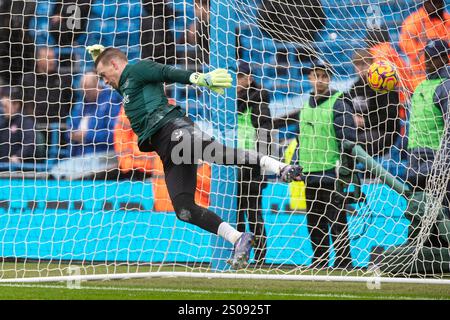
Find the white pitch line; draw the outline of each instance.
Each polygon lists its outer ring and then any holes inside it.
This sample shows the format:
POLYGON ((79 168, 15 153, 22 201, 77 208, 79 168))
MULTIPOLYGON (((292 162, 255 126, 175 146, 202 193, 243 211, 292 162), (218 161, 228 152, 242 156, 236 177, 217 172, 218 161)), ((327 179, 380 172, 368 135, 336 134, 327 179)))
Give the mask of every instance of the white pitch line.
POLYGON ((106 287, 86 286, 82 286, 78 289, 70 289, 65 286, 51 285, 43 285, 35 284, 37 285, 25 284, 0 284, 0 287, 32 288, 64 289, 73 291, 82 290, 125 291, 136 292, 150 292, 173 293, 185 293, 208 294, 223 294, 227 295, 231 294, 254 295, 262 295, 288 297, 304 297, 333 298, 340 299, 344 298, 349 299, 376 299, 387 300, 391 299, 412 300, 447 300, 443 298, 418 297, 398 296, 381 296, 379 295, 373 296, 343 294, 336 294, 328 293, 330 294, 312 293, 282 293, 266 291, 268 292, 252 291, 231 291, 233 290, 221 291, 202 290, 194 289, 179 289, 157 288, 141 288, 119 287, 106 287))
POLYGON ((251 274, 229 273, 218 273, 164 272, 142 272, 138 273, 100 274, 76 275, 57 276, 43 277, 31 277, 8 279, 0 279, 0 283, 36 283, 68 281, 99 280, 133 279, 144 278, 153 278, 174 277, 187 278, 230 279, 237 280, 241 279, 250 280, 281 280, 286 281, 290 280, 305 281, 349 282, 370 283, 374 282, 387 283, 418 284, 450 285, 450 279, 405 278, 371 277, 348 276, 316 275, 289 275, 285 274, 281 275, 269 274, 251 274))

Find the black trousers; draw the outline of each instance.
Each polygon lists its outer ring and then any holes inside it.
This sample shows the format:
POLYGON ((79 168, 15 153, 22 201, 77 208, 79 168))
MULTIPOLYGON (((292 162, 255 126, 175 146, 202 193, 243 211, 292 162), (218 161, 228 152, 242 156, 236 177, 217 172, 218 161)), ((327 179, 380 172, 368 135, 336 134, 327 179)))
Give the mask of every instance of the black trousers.
POLYGON ((313 253, 312 266, 318 268, 325 268, 329 266, 330 242, 330 235, 336 255, 334 267, 339 268, 351 267, 350 245, 348 232, 347 219, 343 201, 336 201, 336 179, 319 175, 315 176, 306 176, 307 225, 310 237, 313 253))
POLYGON ((265 186, 265 183, 261 177, 259 168, 243 167, 238 167, 238 204, 237 231, 244 232, 246 228, 246 222, 248 223, 250 231, 255 235, 254 258, 257 265, 261 265, 265 263, 267 239, 262 212, 262 191, 265 186))
MULTIPOLYGON (((435 160, 436 155, 436 151, 429 148, 416 148, 408 150, 408 165, 406 179, 412 189, 416 191, 422 192, 426 190, 427 186, 428 178, 431 177, 433 164, 435 160)), ((444 214, 450 219, 450 181, 448 181, 446 188, 446 193, 442 204, 444 208, 444 214)), ((442 172, 438 171, 438 174, 443 174, 442 172)), ((445 164, 447 165, 442 168, 446 168, 449 164, 445 164)))
POLYGON ((407 175, 406 179, 407 181, 413 189, 418 189, 422 191, 426 188, 427 180, 431 173, 436 151, 428 148, 415 148, 417 149, 408 150, 408 164, 407 175))

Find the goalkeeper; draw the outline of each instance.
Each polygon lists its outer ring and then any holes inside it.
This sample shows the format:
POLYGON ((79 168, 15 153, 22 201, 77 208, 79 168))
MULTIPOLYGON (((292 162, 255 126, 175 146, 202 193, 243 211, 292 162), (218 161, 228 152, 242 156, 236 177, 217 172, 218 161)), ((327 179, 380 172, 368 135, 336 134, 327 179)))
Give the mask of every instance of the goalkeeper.
POLYGON ((194 200, 196 184, 197 163, 199 159, 227 165, 244 164, 259 164, 262 170, 273 172, 285 182, 301 179, 301 166, 287 165, 260 153, 225 147, 196 128, 191 120, 185 116, 180 107, 170 105, 164 91, 163 82, 193 84, 206 87, 219 94, 223 94, 225 89, 232 86, 232 78, 225 69, 218 69, 205 74, 179 69, 147 60, 143 60, 135 64, 129 64, 126 55, 117 48, 104 48, 100 45, 87 47, 95 62, 96 71, 106 84, 110 85, 122 95, 125 112, 138 139, 139 150, 146 152, 156 151, 163 163, 167 187, 177 218, 220 236, 234 245, 233 257, 228 261, 235 270, 247 265, 254 238, 253 233, 239 232, 213 212, 196 204, 194 200), (187 145, 191 148, 182 150, 181 162, 178 150, 180 146, 187 145), (212 161, 203 155, 210 151, 212 161), (202 152, 196 152, 199 145, 202 152))

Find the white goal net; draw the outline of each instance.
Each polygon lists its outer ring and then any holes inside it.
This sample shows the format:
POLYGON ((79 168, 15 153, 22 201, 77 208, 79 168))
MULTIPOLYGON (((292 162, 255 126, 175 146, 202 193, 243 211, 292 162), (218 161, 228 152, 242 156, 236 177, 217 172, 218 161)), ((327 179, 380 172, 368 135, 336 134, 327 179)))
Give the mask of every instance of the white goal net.
POLYGON ((6 0, 0 4, 0 281, 48 281, 74 275, 90 279, 172 275, 189 276, 366 281, 375 277, 387 281, 424 281, 446 283, 450 273, 449 148, 447 114, 450 76, 446 68, 450 35, 445 1, 381 0, 103 0, 43 0, 33 1, 6 0), (217 236, 177 219, 167 191, 162 163, 156 154, 138 151, 137 139, 123 110, 121 96, 97 78, 87 46, 96 44, 122 49, 132 64, 143 58, 202 73, 225 67, 233 76, 233 86, 220 96, 198 87, 166 83, 165 92, 172 104, 179 105, 200 128, 227 145, 265 152, 285 163, 303 165, 305 181, 286 184, 253 168, 220 166, 204 162, 198 166, 196 203, 210 209, 241 231, 252 231, 257 238, 247 267, 234 272, 226 262, 234 248, 217 236), (375 92, 368 84, 367 71, 372 62, 387 60, 397 68, 398 89, 385 93, 375 92), (438 57, 443 65, 426 61, 438 57))

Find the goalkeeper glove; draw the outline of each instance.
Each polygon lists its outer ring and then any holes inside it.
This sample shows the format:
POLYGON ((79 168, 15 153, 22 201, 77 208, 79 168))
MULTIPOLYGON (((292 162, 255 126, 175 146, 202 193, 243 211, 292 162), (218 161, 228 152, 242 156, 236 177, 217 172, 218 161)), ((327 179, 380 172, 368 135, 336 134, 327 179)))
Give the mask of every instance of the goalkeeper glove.
POLYGON ((87 50, 92 57, 94 61, 95 63, 95 61, 102 51, 103 52, 105 49, 106 48, 102 45, 98 44, 96 45, 89 46, 88 45, 87 50))
POLYGON ((190 77, 190 83, 198 85, 207 87, 218 94, 224 94, 224 88, 230 88, 232 85, 232 78, 230 74, 224 69, 217 69, 208 73, 193 73, 190 77))

